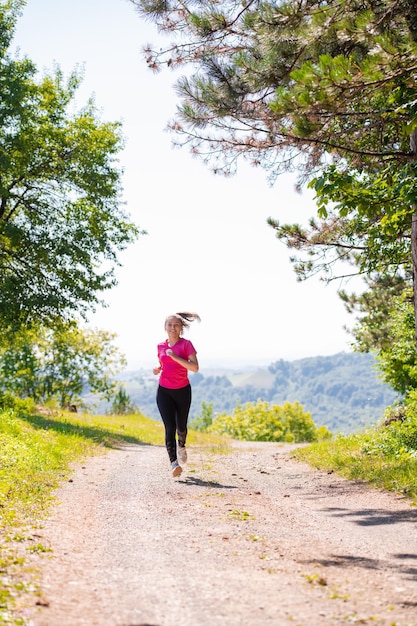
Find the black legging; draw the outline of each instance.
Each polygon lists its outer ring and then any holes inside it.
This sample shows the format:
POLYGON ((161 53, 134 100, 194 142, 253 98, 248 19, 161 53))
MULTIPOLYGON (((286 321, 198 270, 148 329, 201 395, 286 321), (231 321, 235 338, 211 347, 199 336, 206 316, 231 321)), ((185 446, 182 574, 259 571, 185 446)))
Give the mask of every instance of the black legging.
POLYGON ((179 445, 184 446, 186 442, 188 416, 191 404, 191 384, 179 389, 169 389, 164 387, 158 386, 156 401, 163 422, 165 427, 165 441, 166 447, 171 463, 177 460, 176 433, 178 433, 178 441, 179 445))

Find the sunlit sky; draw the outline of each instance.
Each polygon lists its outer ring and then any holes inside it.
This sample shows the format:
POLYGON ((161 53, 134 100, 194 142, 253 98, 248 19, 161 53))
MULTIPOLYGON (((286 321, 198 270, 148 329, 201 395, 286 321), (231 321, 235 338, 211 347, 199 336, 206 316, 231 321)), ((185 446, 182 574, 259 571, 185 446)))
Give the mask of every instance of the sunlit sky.
POLYGON ((29 0, 17 26, 13 46, 36 63, 40 76, 57 62, 66 75, 77 66, 83 68, 84 80, 76 99, 80 107, 93 94, 104 121, 122 121, 126 147, 119 157, 124 169, 123 183, 125 203, 133 221, 148 233, 120 255, 121 267, 117 269, 118 286, 104 295, 108 306, 90 316, 90 326, 111 331, 117 334, 115 342, 127 357, 129 369, 152 366, 156 360, 156 344, 165 338, 164 323, 166 315, 179 310, 197 311, 203 320, 186 334, 196 347, 201 367, 232 367, 268 364, 282 358, 289 360, 350 350, 351 337, 343 328, 354 324, 336 293, 340 283, 327 285, 317 279, 298 283, 289 259, 291 253, 277 238, 266 220, 270 215, 282 222, 305 221, 316 213, 311 192, 296 193, 295 177, 281 176, 272 188, 264 172, 241 162, 237 175, 231 178, 216 176, 185 149, 172 148, 173 136, 165 130, 176 109, 177 101, 173 88, 175 77, 168 71, 154 75, 146 66, 142 52, 143 45, 159 40, 156 30, 136 14, 128 0, 29 0))

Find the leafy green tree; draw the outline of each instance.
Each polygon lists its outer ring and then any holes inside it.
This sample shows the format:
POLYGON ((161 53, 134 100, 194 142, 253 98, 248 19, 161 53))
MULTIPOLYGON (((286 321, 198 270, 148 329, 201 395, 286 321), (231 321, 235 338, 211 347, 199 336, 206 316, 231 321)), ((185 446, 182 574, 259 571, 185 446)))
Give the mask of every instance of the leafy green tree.
MULTIPOLYGON (((307 229, 295 224, 283 225, 271 218, 270 223, 290 248, 307 253, 305 259, 294 261, 300 279, 319 271, 329 280, 346 272, 346 263, 355 266, 348 271, 376 278, 375 273, 404 276, 412 269, 414 282, 417 286, 417 212, 416 208, 417 102, 415 95, 415 70, 417 59, 417 6, 414 0, 308 0, 251 1, 243 4, 235 0, 219 3, 209 0, 196 3, 191 0, 131 0, 141 14, 153 20, 161 32, 176 38, 169 46, 146 50, 148 65, 157 71, 164 64, 173 68, 190 65, 190 75, 179 79, 176 89, 182 101, 171 127, 182 143, 211 164, 215 171, 234 172, 239 156, 265 168, 273 181, 280 172, 296 168, 300 173, 300 185, 310 179, 319 203, 319 220, 312 220, 307 229)), ((414 288, 415 333, 417 338, 417 292, 414 288)))
POLYGON ((375 353, 377 366, 383 380, 403 396, 407 396, 413 389, 417 389, 417 356, 414 339, 414 315, 412 289, 406 281, 380 277, 380 280, 371 285, 371 288, 359 297, 353 296, 347 298, 347 305, 358 310, 363 314, 356 326, 352 331, 356 339, 356 346, 358 351, 375 353))
POLYGON ((122 207, 121 170, 116 157, 123 146, 120 123, 101 122, 92 99, 79 112, 74 112, 74 97, 82 79, 75 71, 66 80, 58 67, 48 75, 38 80, 36 67, 29 59, 12 56, 9 52, 15 25, 24 2, 10 0, 0 6, 0 82, 1 90, 0 119, 0 324, 17 326, 33 322, 52 323, 58 318, 70 319, 77 313, 83 314, 100 302, 99 295, 116 284, 114 270, 118 263, 117 254, 138 237, 139 232, 122 207))
POLYGON ((268 220, 276 230, 278 237, 286 242, 289 247, 304 253, 304 259, 294 258, 296 272, 302 280, 316 271, 332 277, 335 273, 334 266, 341 263, 356 266, 355 272, 367 276, 403 274, 411 267, 410 242, 411 236, 411 221, 414 196, 414 179, 416 167, 415 163, 399 168, 390 165, 373 172, 360 171, 343 164, 328 166, 320 175, 313 178, 310 185, 315 190, 319 219, 311 219, 308 229, 296 225, 281 225, 273 220, 268 220))
POLYGON ((39 399, 39 372, 41 367, 40 360, 40 355, 44 349, 44 338, 39 336, 33 327, 8 335, 4 335, 0 341, 0 388, 8 393, 15 394, 21 398, 28 398, 39 399))
MULTIPOLYGON (((282 225, 270 219, 279 237, 291 248, 297 251, 292 260, 300 280, 316 272, 320 272, 331 280, 338 274, 335 266, 342 263, 354 266, 351 272, 363 275, 368 288, 374 292, 358 304, 366 304, 366 299, 373 300, 373 306, 378 305, 378 317, 381 322, 392 293, 397 293, 413 282, 413 273, 411 249, 414 205, 416 163, 397 168, 387 166, 374 173, 347 170, 346 165, 330 166, 310 183, 315 188, 321 222, 312 219, 307 229, 297 225, 282 225)), ((349 305, 356 299, 342 291, 341 295, 350 310, 355 310, 349 305)))
POLYGON ((362 352, 372 352, 391 347, 393 340, 391 330, 391 314, 395 307, 399 296, 408 297, 412 301, 412 294, 410 290, 410 280, 397 275, 377 275, 374 280, 366 280, 367 289, 359 295, 341 290, 339 294, 348 311, 357 315, 357 322, 351 331, 354 338, 356 350, 362 352))
POLYGON ((381 348, 378 353, 377 358, 382 375, 383 380, 389 384, 397 391, 404 395, 408 394, 413 389, 417 389, 417 357, 414 340, 414 311, 411 296, 404 291, 404 294, 396 299, 395 306, 390 316, 390 327, 391 343, 381 348))
POLYGON ((0 343, 0 389, 21 398, 29 397, 38 402, 57 401, 62 408, 79 403, 84 392, 88 389, 93 392, 101 394, 109 401, 114 394, 116 387, 114 377, 125 365, 125 359, 113 342, 115 335, 106 331, 81 328, 73 321, 50 328, 38 326, 36 330, 32 327, 28 329, 22 328, 13 334, 13 341, 8 337, 0 343))
POLYGON ((359 296, 341 293, 349 310, 359 311, 361 316, 352 331, 356 341, 356 350, 363 352, 374 352, 376 356, 376 363, 381 374, 381 378, 400 394, 408 396, 411 391, 417 389, 417 356, 414 343, 414 320, 412 288, 410 282, 399 277, 380 276, 374 283, 370 283, 369 289, 359 296))
POLYGON ((201 414, 196 416, 190 423, 190 427, 198 431, 206 431, 211 425, 213 421, 214 415, 213 402, 208 403, 203 401, 201 407, 201 414))
POLYGON ((318 431, 313 421, 310 413, 304 411, 300 403, 293 403, 285 402, 282 406, 276 405, 270 405, 266 402, 259 400, 255 403, 248 403, 243 406, 236 407, 231 415, 222 414, 215 417, 212 423, 208 428, 208 432, 214 432, 222 434, 227 434, 236 439, 251 441, 274 441, 299 442, 313 441, 317 439, 319 432, 322 438, 328 431, 324 428, 318 431))
POLYGON ((119 387, 113 398, 113 399, 109 413, 113 415, 129 415, 134 414, 137 410, 129 395, 123 387, 119 385, 119 387))

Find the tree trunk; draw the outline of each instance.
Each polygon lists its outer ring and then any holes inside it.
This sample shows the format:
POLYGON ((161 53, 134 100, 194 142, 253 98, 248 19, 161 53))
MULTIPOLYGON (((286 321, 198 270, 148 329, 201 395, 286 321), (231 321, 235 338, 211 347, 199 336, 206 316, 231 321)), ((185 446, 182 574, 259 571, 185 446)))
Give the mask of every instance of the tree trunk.
POLYGON ((413 295, 414 311, 415 333, 415 337, 416 351, 417 349, 417 214, 415 213, 412 217, 411 243, 412 253, 413 279, 413 295))

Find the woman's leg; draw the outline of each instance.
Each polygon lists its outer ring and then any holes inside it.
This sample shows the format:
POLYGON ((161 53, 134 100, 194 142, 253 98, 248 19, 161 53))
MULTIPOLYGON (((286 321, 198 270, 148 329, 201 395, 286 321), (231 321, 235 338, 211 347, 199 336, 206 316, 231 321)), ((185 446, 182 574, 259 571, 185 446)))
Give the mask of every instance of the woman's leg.
POLYGON ((171 463, 177 460, 176 437, 176 416, 177 410, 176 403, 172 397, 170 392, 171 390, 158 386, 156 401, 165 429, 165 443, 169 458, 171 463))
POLYGON ((192 399, 191 384, 181 389, 175 390, 175 397, 177 410, 176 411, 176 427, 178 435, 178 443, 180 447, 184 447, 186 443, 188 417, 192 399))

